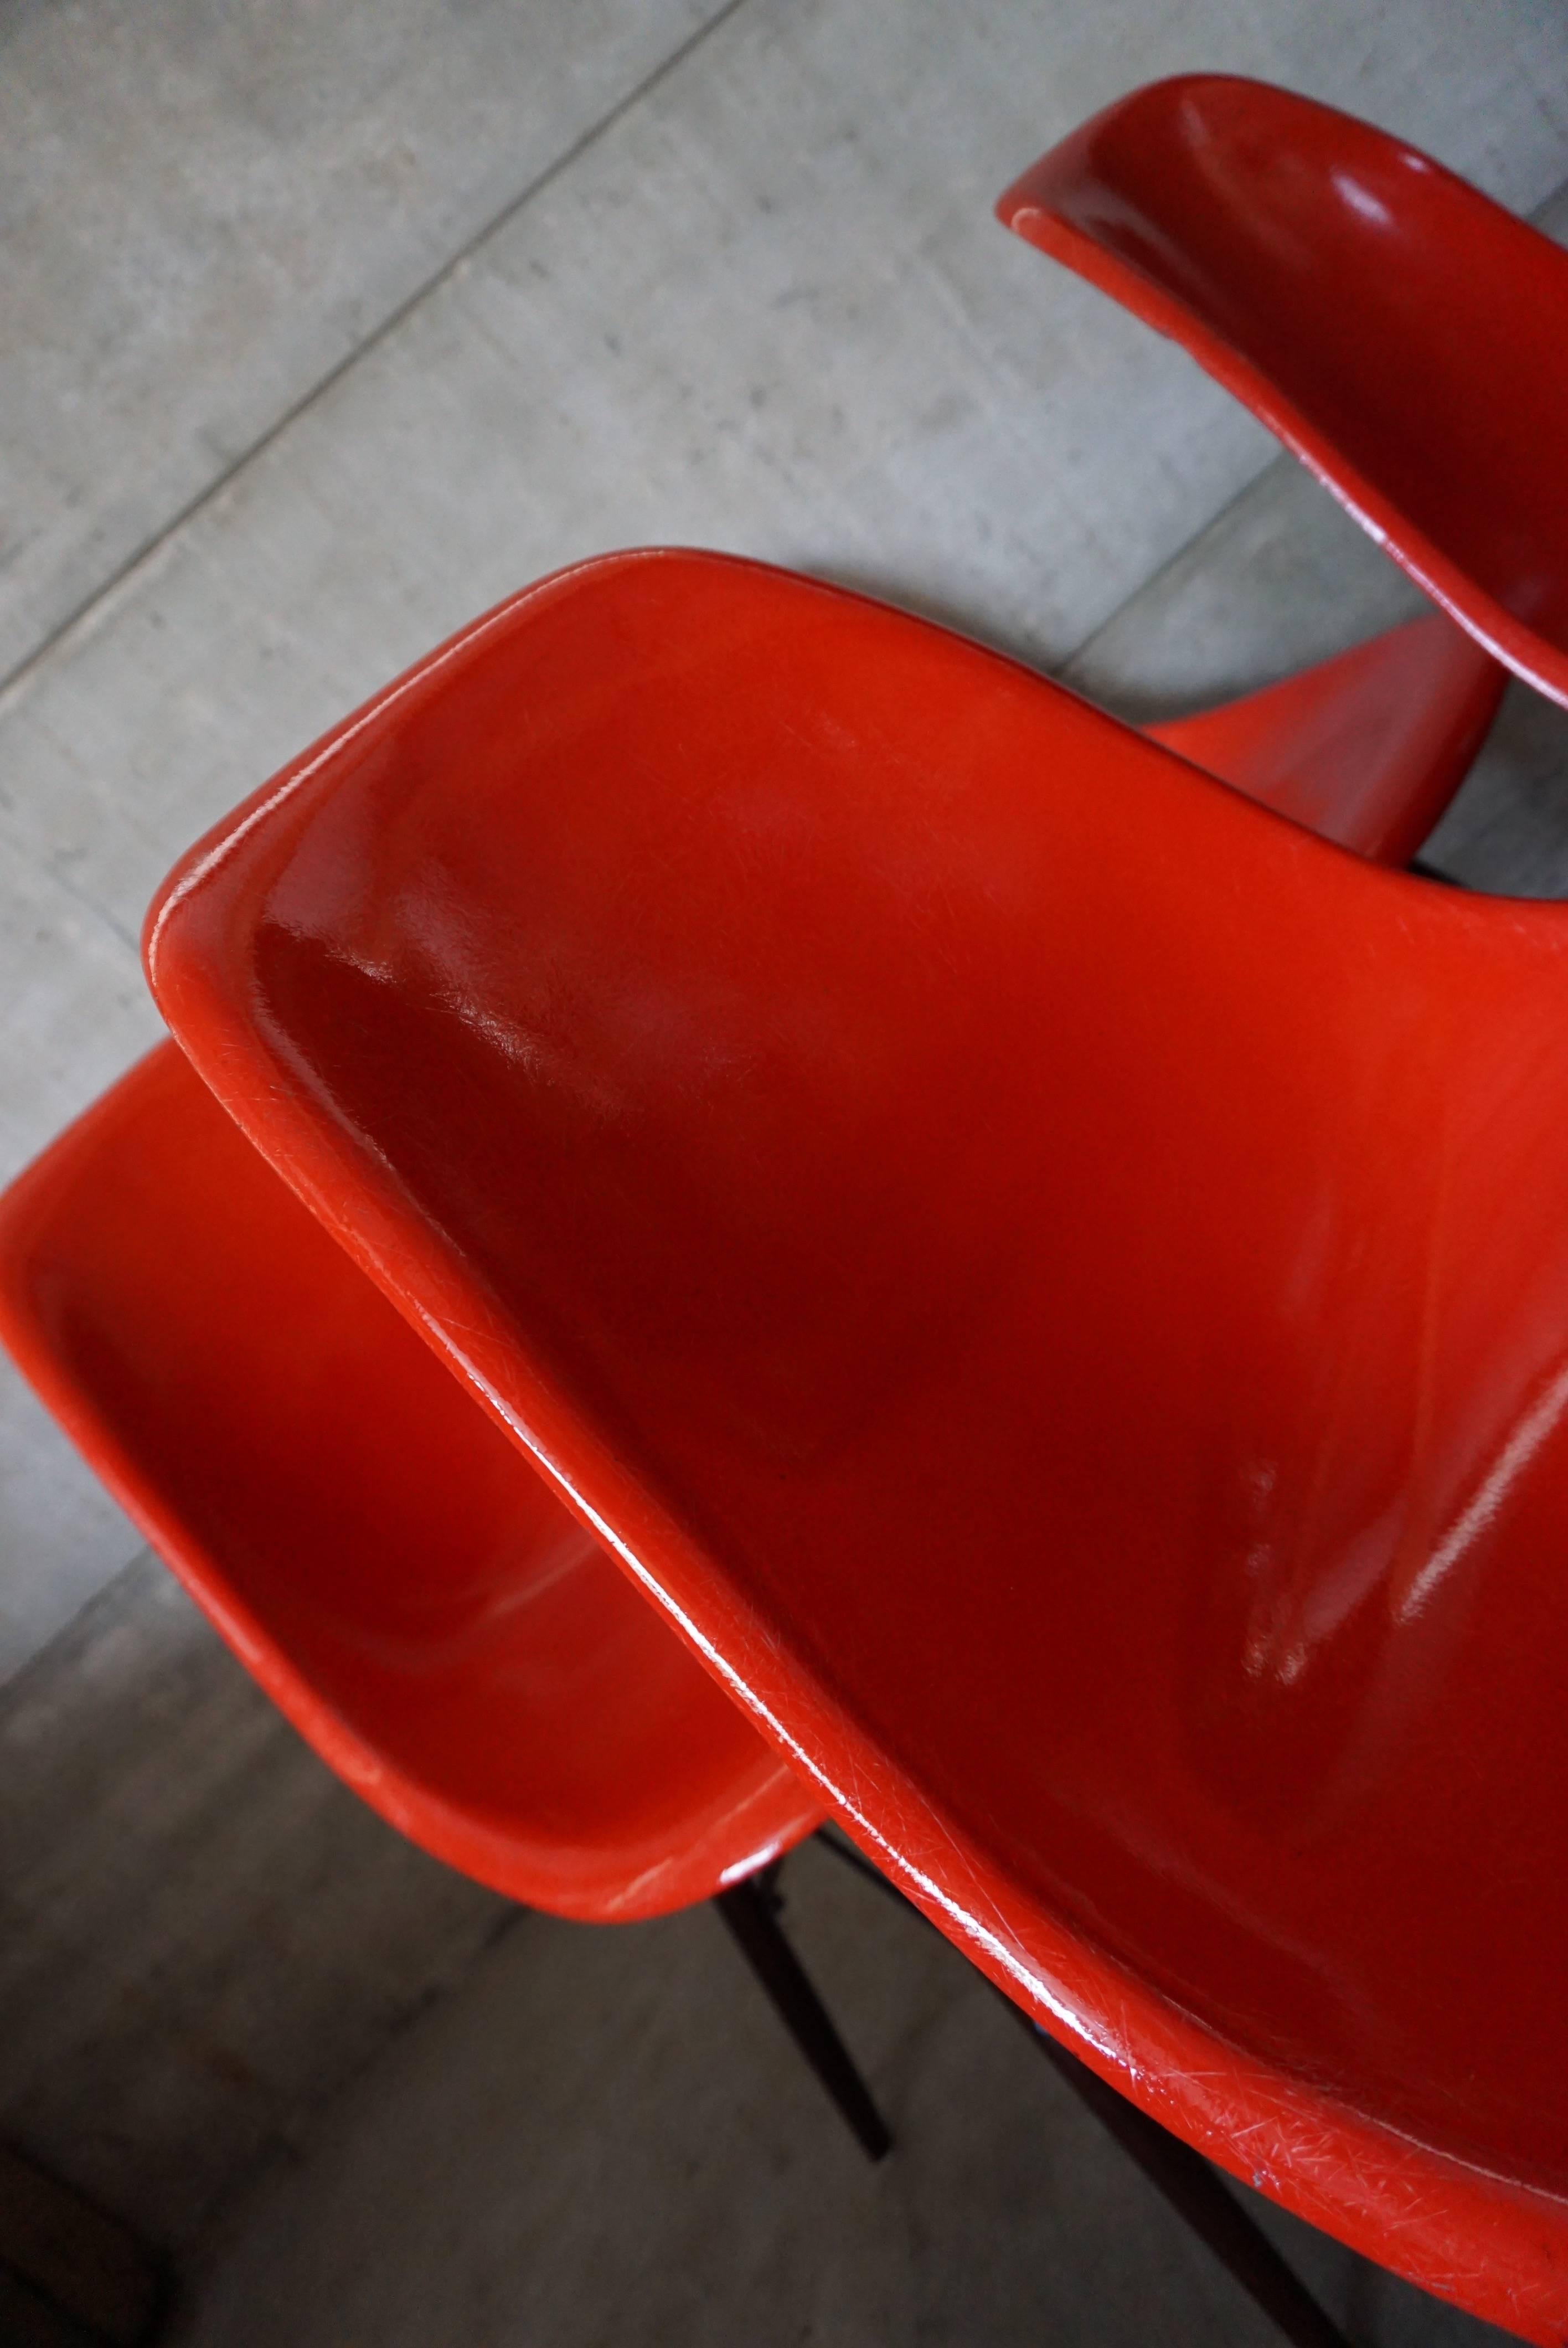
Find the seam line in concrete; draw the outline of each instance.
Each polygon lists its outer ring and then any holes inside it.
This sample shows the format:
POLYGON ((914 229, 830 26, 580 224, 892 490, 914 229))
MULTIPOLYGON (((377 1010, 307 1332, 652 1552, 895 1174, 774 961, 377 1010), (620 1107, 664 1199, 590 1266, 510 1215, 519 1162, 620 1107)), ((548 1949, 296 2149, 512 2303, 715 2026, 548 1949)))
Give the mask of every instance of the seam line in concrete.
POLYGON ((1065 675, 1123 614, 1179 565, 1271 476, 1299 462, 1288 450, 1281 449, 1225 499, 1196 530, 1150 572, 1047 672, 1057 678, 1065 675))
POLYGON ((63 617, 0 680, 0 708, 40 664, 109 597, 148 562, 370 353, 385 341, 481 247, 688 60, 694 51, 745 5, 745 0, 726 0, 724 4, 456 249, 222 469, 144 541, 63 617))

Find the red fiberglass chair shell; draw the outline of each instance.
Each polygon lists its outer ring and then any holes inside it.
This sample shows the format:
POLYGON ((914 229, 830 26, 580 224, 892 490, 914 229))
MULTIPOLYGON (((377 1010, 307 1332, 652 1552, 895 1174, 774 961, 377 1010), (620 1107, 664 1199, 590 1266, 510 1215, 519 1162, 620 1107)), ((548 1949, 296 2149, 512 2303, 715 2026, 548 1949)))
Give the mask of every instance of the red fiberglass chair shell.
POLYGON ((302 1733, 375 1808, 429 1850, 516 1899, 584 1921, 627 1921, 703 1900, 785 1849, 820 1820, 820 1804, 750 1726, 439 1361, 247 1141, 171 1043, 146 1058, 31 1167, 0 1206, 0 1329, 34 1382, 108 1484, 302 1733))
POLYGON ((1368 858, 1395 864, 1409 863, 1467 773, 1496 712, 1506 674, 1491 656, 1442 614, 1434 613, 1404 624, 1262 690, 1201 714, 1145 727, 1148 736, 1266 806, 1368 858))
POLYGON ((1229 77, 1189 76, 1149 86, 1113 104, 1042 158, 999 201, 999 214, 1011 228, 1176 340, 1299 456, 1421 586, 1520 675, 1560 702, 1568 703, 1568 400, 1562 360, 1568 306, 1568 253, 1440 166, 1380 130, 1286 90, 1229 77))
POLYGON ((853 596, 716 557, 611 557, 531 589, 403 678, 195 848, 149 918, 149 970, 165 1015, 213 1092, 871 1851, 1009 1993, 1186 2139, 1372 2257, 1542 2343, 1568 2330, 1568 2025, 1557 1949, 1568 1765, 1560 1559, 1568 1477, 1568 917, 1430 887, 1325 845, 1004 658, 853 596))

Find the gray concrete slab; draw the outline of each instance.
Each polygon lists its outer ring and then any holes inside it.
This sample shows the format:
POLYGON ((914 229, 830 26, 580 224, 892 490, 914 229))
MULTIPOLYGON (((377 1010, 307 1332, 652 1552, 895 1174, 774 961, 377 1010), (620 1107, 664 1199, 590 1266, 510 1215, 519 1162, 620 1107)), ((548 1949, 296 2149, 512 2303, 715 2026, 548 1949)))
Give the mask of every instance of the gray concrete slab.
MULTIPOLYGON (((457 252, 721 10, 723 0, 600 0, 569 11, 477 0, 455 12, 428 0, 321 13, 279 4, 236 13, 211 0, 10 8, 0 20, 0 202, 6 229, 8 335, 0 366, 6 424, 0 452, 5 528, 0 602, 0 675, 6 673, 231 467, 457 252)), ((908 160, 945 170, 954 146, 988 178, 1124 85, 1129 76, 1204 59, 1274 74, 1350 103, 1398 108, 1403 127, 1513 201, 1527 201, 1543 144, 1561 133, 1560 72, 1547 10, 1515 0, 1489 10, 1490 41, 1460 0, 1427 0, 1418 14, 1337 6, 1327 16, 1300 5, 1244 18, 1202 0, 1141 24, 1134 58, 1126 19, 1058 3, 1046 11, 1009 11, 1023 38, 997 40, 997 12, 792 10, 771 37, 803 58, 852 43, 841 88, 859 122, 913 105, 908 160), (1418 22, 1425 71, 1412 81, 1400 49, 1418 22)))
POLYGON ((1424 597, 1304 469, 1284 455, 1271 464, 1074 652, 1057 672, 1064 682, 1135 724, 1215 705, 1324 659, 1429 607, 1424 597))
POLYGON ((118 1576, 0 1696, 0 2135, 157 2245, 178 2247, 241 2173, 300 2127, 303 2112, 373 2058, 425 2003, 463 1976, 480 1947, 516 1913, 507 1902, 436 1864, 384 1825, 313 1757, 156 1561, 145 1557, 118 1576))
POLYGON ((0 676, 5 676, 246 452, 445 263, 721 10, 725 0, 581 0, 569 12, 541 0, 380 0, 375 8, 318 8, 282 0, 237 10, 218 0, 56 0, 57 5, 0 9, 0 221, 4 229, 6 328, 0 360, 0 676))
MULTIPOLYGON (((322 726, 450 628, 526 578, 607 544, 659 539, 726 544, 875 587, 1050 662, 1061 658, 1263 468, 1272 444, 1177 352, 994 228, 989 200, 1019 160, 1126 80, 1125 20, 1059 4, 1042 12, 999 0, 955 18, 946 0, 883 11, 747 0, 275 438, 0 705, 1 837, 14 870, 62 874, 103 922, 106 963, 136 929, 149 888, 178 849, 322 726)), ((1540 9, 1515 4, 1479 20, 1458 0, 1428 0, 1420 12, 1428 70, 1413 93, 1385 25, 1341 0, 1272 10, 1266 24, 1193 5, 1149 21, 1139 70, 1188 62, 1199 38, 1211 60, 1275 73, 1385 114, 1516 197, 1533 201, 1568 158, 1553 105, 1568 99, 1568 56, 1540 9)), ((16 1138, 43 1139, 57 1103, 36 1096, 28 1027, 15 1027, 0 1074, 16 1138)))
POLYGON ((1427 861, 1464 885, 1507 895, 1558 899, 1568 896, 1568 713, 1519 685, 1512 685, 1489 740, 1459 797, 1422 851, 1427 861))
MULTIPOLYGON (((169 2348, 336 2348, 347 2339, 401 2348, 461 2340, 466 2348, 731 2348, 833 2343, 833 2348, 1003 2348, 1050 2340, 1064 2348, 1276 2348, 1276 2335, 1074 2100, 958 1952, 810 1848, 787 1862, 785 1922, 890 2119, 896 2147, 880 2168, 866 2164, 788 2044, 710 1910, 652 1925, 593 1931, 541 1919, 482 1958, 460 1991, 424 2018, 330 2108, 298 2150, 236 2199, 195 2253, 190 2292, 169 2348)), ((1295 2221, 1270 2211, 1267 2223, 1306 2279, 1367 2348, 1480 2348, 1501 2336, 1376 2271, 1295 2221)))

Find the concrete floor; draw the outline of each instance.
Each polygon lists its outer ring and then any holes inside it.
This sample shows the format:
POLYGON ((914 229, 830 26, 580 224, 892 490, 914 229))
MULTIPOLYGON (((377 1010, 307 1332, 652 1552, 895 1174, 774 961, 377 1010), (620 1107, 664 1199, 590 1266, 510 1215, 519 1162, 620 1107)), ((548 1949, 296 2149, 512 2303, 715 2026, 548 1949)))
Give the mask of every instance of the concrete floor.
MULTIPOLYGON (((1039 149, 1133 81, 1201 64, 1268 76, 1390 124, 1559 234, 1568 226, 1568 39, 1553 0, 395 0, 323 9, 307 0, 0 0, 0 205, 9 283, 0 397, 0 1180, 157 1035, 134 953, 141 906, 178 850, 291 753, 443 633, 528 577, 597 548, 658 539, 733 547, 868 587, 1009 647, 1136 717, 1202 704, 1358 638, 1413 606, 1407 585, 1263 434, 1176 352, 994 226, 992 196, 1039 149)), ((812 1853, 796 1862, 798 1935, 889 2107, 900 2148, 875 2173, 840 2138, 711 1916, 598 1936, 507 1910, 400 1843, 326 1776, 256 1694, 3 1365, 0 1368, 0 2130, 180 2254, 186 2343, 803 2342, 1245 2341, 1268 2335, 1082 2117, 962 1962, 812 1853)), ((1568 718, 1520 690, 1428 853, 1456 879, 1517 893, 1568 894, 1568 718)), ((1364 2341, 1454 2343, 1490 2336, 1279 2220, 1282 2233, 1364 2341)))
MULTIPOLYGON (((867 2164, 796 2057, 709 1909, 647 1926, 591 1931, 529 1915, 487 1952, 459 1993, 409 2030, 325 2114, 299 2156, 276 2159, 204 2241, 172 2339, 181 2348, 540 2348, 588 2342, 624 2348, 1010 2348, 1050 2341, 1067 2348, 1272 2348, 1278 2337, 1061 2084, 999 2002, 951 1948, 811 1847, 786 1865, 786 1920, 885 2108, 897 2144, 878 2168, 867 2164)), ((1370 2348, 1475 2348, 1503 2336, 1461 2317, 1270 2210, 1270 2230, 1324 2302, 1370 2348)))

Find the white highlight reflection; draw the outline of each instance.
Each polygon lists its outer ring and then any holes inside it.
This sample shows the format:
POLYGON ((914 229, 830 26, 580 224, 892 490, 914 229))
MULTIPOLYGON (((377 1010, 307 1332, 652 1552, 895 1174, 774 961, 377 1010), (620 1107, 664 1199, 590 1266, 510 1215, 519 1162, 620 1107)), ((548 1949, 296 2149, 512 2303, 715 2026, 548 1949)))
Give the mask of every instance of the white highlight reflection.
POLYGON ((1391 226, 1391 215, 1382 201, 1348 172, 1336 170, 1331 175, 1331 181, 1336 192, 1349 208, 1377 227, 1391 226))
POLYGON ((1417 1615, 1446 1576, 1480 1535, 1497 1517, 1511 1488, 1554 1429, 1568 1406, 1568 1367, 1565 1364, 1517 1426, 1471 1501, 1410 1584, 1398 1606, 1398 1620, 1406 1622, 1417 1615))

